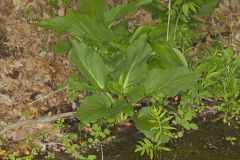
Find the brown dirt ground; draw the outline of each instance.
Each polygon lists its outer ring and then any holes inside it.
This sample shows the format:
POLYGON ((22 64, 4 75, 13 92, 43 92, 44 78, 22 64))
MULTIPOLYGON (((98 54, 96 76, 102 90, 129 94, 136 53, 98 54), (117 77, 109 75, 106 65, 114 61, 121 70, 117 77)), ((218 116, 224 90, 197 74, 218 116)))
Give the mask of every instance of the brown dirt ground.
MULTIPOLYGON (((49 8, 45 0, 0 0, 0 128, 8 123, 12 123, 26 119, 34 119, 53 115, 52 110, 63 110, 72 106, 70 105, 61 93, 57 93, 39 102, 29 105, 28 104, 36 100, 57 90, 58 86, 62 84, 67 78, 70 68, 67 58, 64 56, 55 55, 47 49, 50 42, 60 38, 50 31, 44 32, 33 23, 39 20, 50 17, 49 8), (34 12, 34 17, 29 18, 27 15, 30 11, 34 12)), ((240 1, 238 0, 222 0, 219 6, 215 11, 213 16, 209 20, 211 34, 220 34, 222 40, 226 46, 230 44, 233 45, 235 50, 239 50, 240 36, 240 1), (221 34, 226 32, 226 36, 221 34), (231 1, 231 5, 228 3, 231 1)), ((6 136, 12 140, 8 147, 14 148, 18 148, 19 144, 24 146, 22 141, 26 134, 30 132, 38 133, 41 131, 49 132, 50 138, 57 139, 61 136, 60 132, 52 127, 52 125, 39 125, 35 126, 27 126, 12 132, 6 136)), ((141 10, 134 16, 130 20, 139 25, 153 23, 148 14, 141 10)), ((110 4, 120 3, 125 0, 109 0, 110 4)), ((211 37, 208 37, 208 41, 212 41, 211 37)))
MULTIPOLYGON (((51 32, 44 32, 35 25, 31 21, 35 22, 43 18, 49 17, 46 1, 20 0, 0 0, 0 128, 8 123, 13 123, 20 120, 37 118, 51 115, 51 110, 55 108, 63 108, 70 105, 61 93, 57 93, 42 101, 37 102, 31 105, 27 105, 36 100, 57 90, 58 86, 62 84, 66 79, 70 67, 66 57, 56 55, 47 50, 48 44, 50 41, 57 37, 51 32), (35 14, 33 20, 30 21, 26 15, 31 9, 35 14)), ((7 135, 13 141, 20 141, 30 132, 37 131, 38 133, 41 131, 46 131, 50 133, 50 136, 57 137, 53 134, 59 134, 58 130, 53 129, 51 125, 39 125, 21 128, 7 135)), ((14 147, 14 143, 11 143, 12 147, 14 147)))

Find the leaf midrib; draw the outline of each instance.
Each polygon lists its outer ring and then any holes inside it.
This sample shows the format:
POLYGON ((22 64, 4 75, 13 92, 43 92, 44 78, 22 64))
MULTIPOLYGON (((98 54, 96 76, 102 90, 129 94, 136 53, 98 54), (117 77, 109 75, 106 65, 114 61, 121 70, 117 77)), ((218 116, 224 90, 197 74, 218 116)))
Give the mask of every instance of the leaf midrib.
MULTIPOLYGON (((131 65, 129 71, 127 73, 125 80, 124 79, 123 89, 125 89, 128 81, 129 77, 130 74, 129 74, 133 67, 136 63, 136 60, 139 55, 141 52, 142 54, 143 49, 145 49, 146 43, 145 43, 144 47, 143 47, 139 53, 139 54, 138 53, 136 57, 135 57, 133 62, 135 62, 131 64, 133 65, 131 65)), ((135 45, 134 48, 136 48, 135 45)))
MULTIPOLYGON (((174 83, 175 81, 175 83, 179 81, 181 81, 188 78, 188 77, 192 75, 190 74, 184 76, 183 77, 176 80, 170 81, 172 80, 167 81, 165 84, 158 88, 159 89, 161 89, 167 86, 171 83, 174 83)), ((175 85, 174 84, 174 86, 175 86, 175 85)))
MULTIPOLYGON (((83 63, 83 60, 78 56, 77 56, 80 60, 85 69, 90 75, 98 86, 99 87, 101 88, 99 89, 104 89, 104 86, 98 82, 94 75, 93 76, 92 71, 91 73, 89 69, 88 71, 88 67, 84 64, 86 63, 83 63)), ((93 54, 93 53, 92 52, 92 54, 93 54)))

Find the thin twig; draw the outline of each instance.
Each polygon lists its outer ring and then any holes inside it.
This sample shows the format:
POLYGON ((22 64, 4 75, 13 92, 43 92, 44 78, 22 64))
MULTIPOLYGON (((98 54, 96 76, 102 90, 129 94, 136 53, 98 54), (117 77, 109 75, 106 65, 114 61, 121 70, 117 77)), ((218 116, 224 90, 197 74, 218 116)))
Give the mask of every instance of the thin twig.
POLYGON ((104 160, 103 154, 103 150, 102 143, 100 147, 101 147, 101 152, 102 160, 104 160))
POLYGON ((168 15, 168 19, 167 30, 167 34, 166 41, 170 40, 169 39, 169 34, 170 24, 171 14, 170 16, 171 6, 171 0, 169 0, 168 7, 168 11, 169 11, 168 15))
POLYGON ((52 95, 60 91, 57 91, 59 90, 55 91, 49 94, 38 99, 28 104, 28 106, 29 106, 37 102, 47 98, 52 95))
POLYGON ((1 128, 0 135, 1 135, 9 131, 9 130, 16 129, 17 129, 23 126, 29 125, 44 124, 52 122, 58 119, 63 118, 71 117, 73 116, 75 112, 68 112, 66 113, 55 115, 54 116, 41 119, 33 120, 26 120, 15 123, 7 126, 2 129, 1 128))

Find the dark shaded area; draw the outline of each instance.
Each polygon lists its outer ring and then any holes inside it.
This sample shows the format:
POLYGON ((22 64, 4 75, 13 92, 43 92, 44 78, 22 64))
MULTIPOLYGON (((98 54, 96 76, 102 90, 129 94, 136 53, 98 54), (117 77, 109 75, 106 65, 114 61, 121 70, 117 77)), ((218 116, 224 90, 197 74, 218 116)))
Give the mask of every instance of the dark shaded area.
MULTIPOLYGON (((196 131, 192 131, 185 133, 184 137, 179 139, 175 139, 167 145, 173 151, 169 152, 162 152, 162 160, 239 160, 240 154, 240 145, 238 139, 235 145, 231 145, 229 141, 226 140, 226 137, 237 137, 237 140, 240 136, 240 131, 232 127, 227 126, 220 123, 211 123, 210 122, 199 125, 200 130, 196 131)), ((147 160, 147 157, 140 157, 138 153, 134 153, 136 143, 140 136, 135 129, 131 129, 131 131, 126 131, 126 134, 122 134, 118 136, 120 138, 119 142, 114 143, 112 146, 108 146, 104 151, 104 160, 147 160)))
POLYGON ((9 57, 11 54, 10 48, 6 45, 7 41, 7 38, 3 29, 0 28, 0 58, 2 58, 9 57))
MULTIPOLYGON (((0 58, 6 58, 11 56, 15 56, 18 51, 21 52, 22 52, 23 49, 21 48, 18 49, 17 47, 9 46, 8 43, 8 39, 6 35, 6 31, 2 28, 4 27, 1 28, 1 23, 0 26, 0 58)), ((13 78, 13 79, 17 79, 15 78, 14 77, 17 77, 18 75, 18 73, 13 73, 14 75, 10 75, 11 78, 13 76, 13 78)))
POLYGON ((19 73, 19 71, 15 70, 13 70, 12 73, 9 74, 9 76, 13 79, 18 79, 19 73))
MULTIPOLYGON (((239 140, 235 140, 235 145, 232 145, 228 140, 227 142, 226 137, 235 137, 238 139, 240 136, 240 131, 235 129, 234 127, 230 127, 221 123, 214 123, 208 122, 199 125, 200 130, 194 131, 190 131, 185 133, 184 137, 177 139, 172 140, 171 142, 167 144, 167 147, 171 148, 172 152, 162 152, 162 158, 157 160, 239 160, 240 154, 240 144, 239 140)), ((137 132, 137 131, 133 126, 127 127, 120 126, 115 128, 114 132, 118 134, 115 142, 111 144, 103 146, 104 160, 146 160, 150 159, 146 156, 141 156, 137 153, 134 152, 137 141, 141 139, 142 134, 137 132)), ((71 159, 65 154, 61 154, 57 153, 56 160, 60 160, 71 159)), ((99 160, 101 159, 101 153, 100 149, 91 153, 97 155, 99 160)))

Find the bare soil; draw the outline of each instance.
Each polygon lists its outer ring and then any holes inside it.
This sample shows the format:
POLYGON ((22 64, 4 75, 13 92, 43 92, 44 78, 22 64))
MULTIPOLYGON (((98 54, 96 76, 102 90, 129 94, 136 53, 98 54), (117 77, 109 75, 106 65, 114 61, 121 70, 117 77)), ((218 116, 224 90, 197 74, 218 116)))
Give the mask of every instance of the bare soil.
MULTIPOLYGON (((56 55, 48 50, 49 42, 57 38, 58 37, 51 32, 45 32, 36 26, 36 22, 41 19, 49 17, 49 10, 45 1, 21 0, 0 0, 0 128, 9 123, 13 123, 21 120, 30 119, 35 119, 43 117, 47 117, 60 112, 67 108, 71 107, 64 97, 64 95, 56 91, 61 84, 66 80, 70 67, 66 57, 56 55), (56 93, 41 101, 31 104, 29 103, 54 92, 56 93), (29 18, 27 15, 30 11, 34 13, 34 17, 29 18)), ((26 126, 7 134, 6 137, 12 139, 10 145, 14 151, 19 145, 24 146, 22 141, 27 134, 32 132, 38 134, 42 131, 49 132, 50 138, 55 139, 59 136, 59 131, 53 128, 52 125, 46 124, 47 125, 26 126)))

